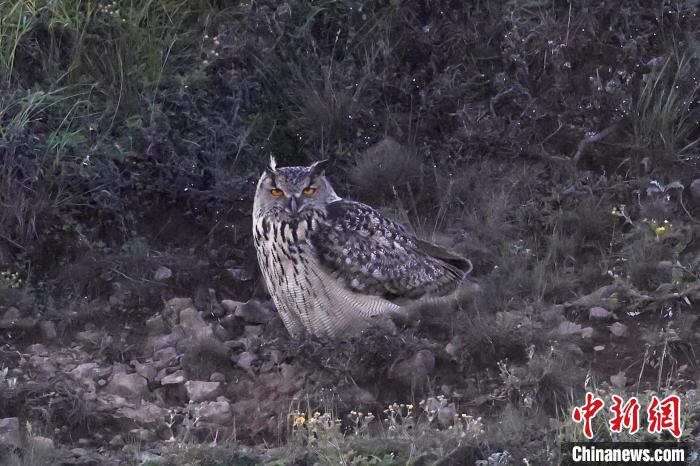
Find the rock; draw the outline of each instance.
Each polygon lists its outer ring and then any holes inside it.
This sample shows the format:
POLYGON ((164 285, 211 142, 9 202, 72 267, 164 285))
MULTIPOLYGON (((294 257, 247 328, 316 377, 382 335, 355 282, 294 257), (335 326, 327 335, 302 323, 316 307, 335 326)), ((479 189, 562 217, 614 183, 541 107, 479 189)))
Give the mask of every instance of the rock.
POLYGON ((689 188, 690 193, 694 201, 700 203, 700 178, 693 180, 690 185, 689 188))
POLYGON ((244 335, 248 337, 259 337, 262 333, 263 329, 263 325, 246 325, 244 328, 244 335))
POLYGON ((437 416, 438 422, 442 428, 446 428, 452 425, 457 414, 455 405, 452 403, 437 410, 437 416))
POLYGON ((243 267, 235 267, 233 268, 227 268, 225 272, 227 277, 232 280, 240 282, 244 282, 252 280, 254 277, 253 273, 251 273, 250 269, 243 267))
POLYGON ((613 314, 605 308, 598 306, 594 306, 589 309, 589 320, 607 320, 613 317, 613 314))
POLYGON ((94 345, 100 340, 100 333, 93 329, 87 329, 80 332, 75 333, 74 339, 79 342, 94 345))
POLYGON ((193 307, 193 302, 191 298, 181 298, 177 297, 171 299, 166 302, 165 306, 165 310, 175 315, 179 315, 180 311, 187 308, 193 307))
POLYGON ((161 315, 157 315, 150 318, 146 321, 146 327, 150 335, 159 335, 163 334, 167 332, 167 327, 163 318, 161 315))
POLYGON ((15 449, 21 447, 22 434, 21 433, 19 419, 15 417, 9 418, 0 419, 0 450, 5 449, 15 449))
POLYGON ((48 350, 43 344, 37 343, 38 344, 33 344, 31 345, 27 348, 26 352, 30 354, 39 355, 43 356, 48 355, 48 350))
POLYGON ((617 337, 622 337, 626 336, 627 332, 627 326, 619 322, 614 322, 611 326, 607 327, 609 328, 611 333, 617 337))
POLYGON ((34 436, 31 438, 32 446, 36 449, 45 451, 54 449, 54 441, 49 438, 41 436, 34 436))
POLYGON ((21 314, 18 308, 14 307, 9 307, 5 312, 3 315, 2 319, 0 319, 2 321, 10 322, 19 320, 21 318, 21 314))
POLYGON ((162 315, 165 321, 168 325, 173 326, 177 324, 180 312, 184 309, 194 306, 192 299, 188 298, 172 298, 166 302, 163 310, 162 315))
POLYGON ((246 399, 235 402, 231 405, 231 409, 233 416, 237 419, 244 419, 257 410, 259 405, 257 401, 253 399, 246 399))
POLYGON ((189 400, 192 402, 198 402, 214 400, 219 395, 221 382, 191 381, 187 381, 185 384, 185 388, 187 392, 189 400))
POLYGON ((210 377, 210 381, 215 382, 225 382, 226 380, 226 378, 224 374, 219 372, 213 372, 210 377))
POLYGON ((581 332, 581 325, 575 323, 570 321, 562 321, 558 327, 558 333, 563 336, 570 336, 581 332))
POLYGON ((172 277, 173 273, 171 269, 167 267, 163 266, 159 266, 155 272, 154 275, 154 280, 159 281, 167 280, 168 279, 172 277))
POLYGON ((130 361, 131 366, 135 369, 136 373, 142 376, 148 381, 154 381, 158 371, 153 363, 141 363, 135 360, 130 361))
POLYGON ((275 314, 270 307, 257 300, 249 300, 249 301, 239 306, 235 310, 234 315, 249 324, 262 324, 266 323, 274 318, 275 314))
POLYGON ((213 332, 215 337, 222 341, 229 339, 229 332, 220 324, 215 324, 213 328, 213 332))
POLYGON ((589 339, 593 337, 594 333, 594 329, 591 327, 584 327, 586 328, 582 328, 580 333, 581 337, 585 339, 589 339))
POLYGON ((252 363, 256 361, 257 357, 253 353, 246 351, 244 351, 237 357, 235 361, 238 366, 242 369, 247 371, 251 369, 252 363))
POLYGON ((128 399, 141 399, 147 396, 149 392, 148 388, 147 381, 144 377, 136 373, 125 374, 122 373, 113 375, 113 377, 105 389, 110 393, 118 395, 128 399))
POLYGON ((43 321, 39 323, 39 327, 41 334, 43 340, 53 340, 57 338, 57 332, 56 327, 53 321, 43 321))
POLYGON ((72 370, 68 372, 71 377, 78 382, 81 386, 86 387, 88 390, 95 391, 95 380, 100 376, 102 371, 97 363, 82 363, 72 370))
POLYGON ((406 386, 412 386, 423 383, 432 372, 435 366, 435 357, 432 351, 425 349, 419 350, 411 359, 396 362, 389 370, 389 377, 400 382, 406 386))
POLYGON ((627 378, 624 372, 620 370, 620 372, 614 375, 610 376, 610 378, 612 385, 616 388, 620 389, 624 389, 626 384, 627 378))
POLYGON ((183 330, 186 336, 196 339, 213 338, 213 331, 209 326, 202 318, 197 310, 193 307, 191 307, 180 310, 180 326, 183 330))
POLYGON ((115 448, 120 448, 124 446, 125 444, 123 437, 121 435, 117 434, 110 440, 109 445, 115 448))
POLYGON ((181 384, 185 382, 186 378, 184 371, 178 369, 177 371, 164 377, 162 377, 160 381, 162 385, 170 385, 181 384))
POLYGON ((232 314, 234 314, 236 310, 238 307, 243 305, 244 303, 238 301, 226 299, 225 299, 221 301, 221 305, 226 312, 232 314))
POLYGON ((174 347, 166 347, 155 352, 154 357, 154 363, 157 370, 158 370, 174 365, 177 361, 178 353, 174 347))
POLYGON ((167 416, 167 410, 151 402, 144 402, 136 406, 125 406, 118 409, 117 413, 125 418, 129 421, 133 421, 140 426, 152 426, 162 424, 167 416))
POLYGON ((9 307, 0 320, 0 329, 11 329, 28 330, 36 326, 38 320, 28 317, 22 317, 20 311, 15 307, 9 307))
POLYGON ((596 345, 598 346, 594 346, 593 349, 596 352, 600 352, 605 350, 605 345, 596 345))
MULTIPOLYGON (((223 425, 227 424, 231 419, 231 406, 228 400, 223 397, 219 397, 216 401, 202 403, 199 407, 199 412, 200 420, 204 422, 208 422, 223 425)), ((250 415, 251 411, 247 414, 250 415)))

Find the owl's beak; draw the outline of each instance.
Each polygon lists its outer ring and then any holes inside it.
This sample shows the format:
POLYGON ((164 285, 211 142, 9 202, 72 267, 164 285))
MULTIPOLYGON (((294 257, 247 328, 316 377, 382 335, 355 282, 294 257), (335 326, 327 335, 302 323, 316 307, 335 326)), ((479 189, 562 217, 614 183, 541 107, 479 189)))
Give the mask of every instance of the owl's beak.
POLYGON ((289 201, 290 211, 294 214, 296 214, 298 211, 298 201, 296 196, 291 196, 289 201))

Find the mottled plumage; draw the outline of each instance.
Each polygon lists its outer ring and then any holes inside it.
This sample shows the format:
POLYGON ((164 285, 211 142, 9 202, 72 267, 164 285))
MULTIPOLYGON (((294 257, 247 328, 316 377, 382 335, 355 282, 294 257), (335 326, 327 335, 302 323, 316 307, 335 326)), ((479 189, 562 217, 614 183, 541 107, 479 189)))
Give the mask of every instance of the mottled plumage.
POLYGON ((376 210, 362 203, 341 199, 334 191, 323 172, 326 163, 317 163, 309 167, 275 168, 274 161, 258 182, 254 208, 254 238, 258 259, 267 288, 290 334, 295 338, 307 331, 316 335, 335 337, 355 333, 367 327, 375 317, 401 311, 404 306, 446 296, 455 291, 471 268, 470 262, 435 245, 418 239, 399 224, 384 217, 376 210))

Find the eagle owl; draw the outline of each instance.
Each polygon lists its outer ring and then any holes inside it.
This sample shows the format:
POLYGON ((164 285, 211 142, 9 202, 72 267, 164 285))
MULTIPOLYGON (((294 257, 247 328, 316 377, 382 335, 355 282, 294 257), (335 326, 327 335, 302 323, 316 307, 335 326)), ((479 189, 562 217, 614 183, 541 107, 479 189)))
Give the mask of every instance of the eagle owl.
POLYGON ((364 329, 380 316, 400 312, 411 304, 433 300, 453 294, 472 268, 469 261, 412 235, 401 225, 385 217, 370 206, 338 197, 324 173, 328 161, 317 162, 307 167, 277 167, 272 160, 258 182, 253 209, 253 235, 258 260, 266 286, 286 327, 294 339, 308 332, 317 336, 334 337, 348 336, 364 329))

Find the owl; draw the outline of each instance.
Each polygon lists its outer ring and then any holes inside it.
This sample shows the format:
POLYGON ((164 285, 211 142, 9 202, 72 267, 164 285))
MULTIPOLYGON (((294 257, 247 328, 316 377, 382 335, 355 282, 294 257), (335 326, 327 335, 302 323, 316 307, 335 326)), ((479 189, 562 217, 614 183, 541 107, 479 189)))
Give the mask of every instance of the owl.
POLYGON ((287 330, 294 339, 308 333, 321 337, 339 338, 358 333, 384 316, 398 314, 416 304, 439 300, 454 294, 472 268, 469 261, 438 246, 419 239, 400 224, 387 218, 370 206, 339 197, 325 175, 328 161, 317 162, 307 167, 278 167, 273 158, 258 182, 253 207, 253 236, 258 260, 266 286, 287 330))

